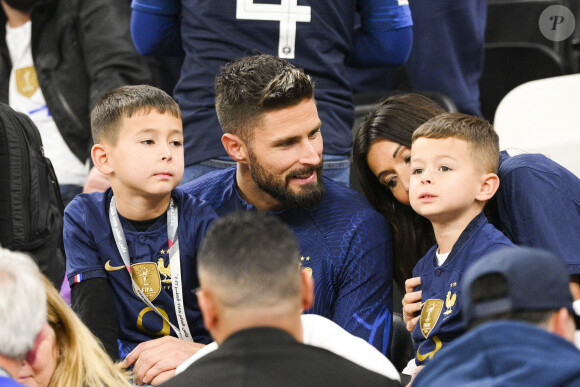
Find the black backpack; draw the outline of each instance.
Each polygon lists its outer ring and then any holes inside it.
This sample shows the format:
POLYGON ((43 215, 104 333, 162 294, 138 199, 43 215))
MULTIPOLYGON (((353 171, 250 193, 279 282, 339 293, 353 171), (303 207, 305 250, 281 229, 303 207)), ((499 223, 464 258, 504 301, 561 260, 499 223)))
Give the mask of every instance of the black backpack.
POLYGON ((42 273, 46 275, 59 290, 65 275, 65 258, 62 237, 64 208, 57 179, 50 160, 45 157, 42 142, 38 129, 28 116, 14 111, 8 105, 0 103, 0 245, 14 251, 22 251, 31 255, 39 266, 42 273))

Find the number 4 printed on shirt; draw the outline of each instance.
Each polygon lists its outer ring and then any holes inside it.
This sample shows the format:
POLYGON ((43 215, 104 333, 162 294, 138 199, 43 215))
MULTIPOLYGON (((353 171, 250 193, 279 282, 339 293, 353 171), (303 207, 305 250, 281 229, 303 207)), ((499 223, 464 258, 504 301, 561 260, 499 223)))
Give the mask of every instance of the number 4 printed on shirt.
POLYGON ((311 22, 311 6, 299 6, 296 0, 281 0, 281 4, 257 4, 252 0, 237 0, 236 19, 279 21, 280 25, 278 56, 285 59, 295 59, 295 46, 297 22, 311 22))

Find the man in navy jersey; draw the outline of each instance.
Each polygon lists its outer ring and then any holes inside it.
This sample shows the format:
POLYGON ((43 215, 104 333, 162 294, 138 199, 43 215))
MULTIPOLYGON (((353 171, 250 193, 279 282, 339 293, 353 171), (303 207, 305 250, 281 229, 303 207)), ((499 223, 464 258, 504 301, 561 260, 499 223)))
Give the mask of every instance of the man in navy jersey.
POLYGON ((315 97, 322 121, 325 153, 324 170, 326 175, 348 186, 349 156, 352 144, 351 130, 354 119, 350 85, 346 76, 346 62, 353 66, 397 66, 404 63, 410 52, 412 41, 412 23, 407 0, 259 0, 198 0, 192 1, 166 0, 133 0, 132 33, 136 48, 144 55, 177 55, 185 53, 184 65, 174 95, 183 113, 186 157, 183 183, 212 170, 234 165, 220 143, 221 132, 214 106, 213 82, 221 65, 256 51, 286 59, 299 66, 312 76, 317 85, 315 97), (361 29, 355 30, 355 15, 358 11, 361 17, 361 29))
POLYGON ((512 240, 519 245, 544 249, 555 254, 563 259, 570 278, 570 286, 574 299, 580 304, 580 223, 580 179, 561 165, 541 154, 522 154, 511 157, 505 150, 500 155, 499 175, 501 180, 501 185, 495 198, 499 216, 498 227, 512 240), (550 198, 548 204, 545 198, 550 198))
POLYGON ((185 185, 181 189, 209 203, 220 216, 236 210, 260 211, 275 214, 291 227, 297 237, 302 255, 298 263, 313 276, 315 285, 314 306, 308 311, 331 319, 349 332, 366 340, 383 353, 387 353, 391 328, 392 290, 392 250, 390 232, 385 219, 372 208, 361 195, 321 175, 323 144, 320 130, 322 123, 318 115, 313 83, 305 73, 285 60, 268 55, 258 55, 240 59, 223 67, 216 81, 216 110, 223 130, 222 143, 228 154, 238 164, 234 167, 210 173, 185 185))

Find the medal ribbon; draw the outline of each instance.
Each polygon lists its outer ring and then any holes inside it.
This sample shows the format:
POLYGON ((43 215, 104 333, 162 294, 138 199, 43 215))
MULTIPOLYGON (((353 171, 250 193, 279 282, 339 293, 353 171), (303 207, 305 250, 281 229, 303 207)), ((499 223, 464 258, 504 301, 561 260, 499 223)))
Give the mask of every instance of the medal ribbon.
POLYGON ((123 232, 117 210, 115 197, 113 196, 110 203, 109 216, 114 238, 120 255, 129 273, 132 283, 133 288, 138 297, 170 325, 180 339, 189 341, 193 341, 190 333, 185 314, 181 276, 180 257, 178 235, 177 231, 178 225, 178 209, 173 198, 171 198, 169 207, 167 213, 167 220, 168 242, 173 295, 176 316, 178 321, 179 329, 174 326, 152 303, 144 294, 132 276, 131 269, 131 264, 126 239, 123 232))

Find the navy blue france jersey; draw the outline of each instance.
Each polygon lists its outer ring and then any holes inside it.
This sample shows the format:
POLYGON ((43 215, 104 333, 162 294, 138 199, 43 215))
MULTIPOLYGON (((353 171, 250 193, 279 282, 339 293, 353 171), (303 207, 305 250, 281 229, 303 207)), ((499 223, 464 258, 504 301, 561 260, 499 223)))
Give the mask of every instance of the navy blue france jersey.
MULTIPOLYGON (((220 141, 222 133, 215 110, 214 79, 222 65, 246 55, 252 55, 257 51, 286 59, 312 76, 316 84, 315 96, 320 117, 323 123, 324 153, 334 155, 348 155, 351 151, 354 114, 350 85, 346 75, 346 62, 354 55, 353 42, 355 38, 355 15, 358 11, 364 21, 363 34, 373 31, 381 32, 401 29, 413 25, 407 0, 176 0, 133 0, 132 5, 134 10, 162 15, 173 20, 172 29, 159 32, 164 36, 181 36, 167 43, 176 43, 185 53, 181 74, 174 93, 182 112, 185 140, 185 164, 188 166, 210 158, 227 155, 220 141)), ((150 30, 154 30, 159 26, 145 26, 150 30)), ((161 49, 165 50, 172 44, 165 44, 161 49)), ((167 53, 157 51, 153 54, 162 55, 167 53)))
POLYGON ((438 245, 434 245, 416 265, 413 271, 413 277, 421 276, 421 285, 414 290, 422 290, 422 306, 420 319, 412 333, 413 338, 416 364, 420 365, 431 360, 436 353, 447 344, 465 332, 465 328, 462 319, 460 305, 461 290, 460 285, 462 277, 467 268, 486 254, 503 247, 516 247, 513 243, 492 225, 488 222, 486 217, 481 213, 475 217, 461 234, 444 263, 439 267, 436 256, 438 245))
MULTIPOLYGON (((95 278, 106 278, 110 287, 118 317, 119 338, 127 352, 141 342, 168 335, 177 335, 164 320, 139 299, 132 288, 130 275, 123 262, 113 236, 108 214, 112 193, 109 188, 105 193, 79 194, 66 208, 64 226, 64 242, 67 258, 67 274, 71 287, 77 283, 95 278)), ((127 243, 134 279, 152 303, 165 314, 174 326, 178 326, 173 299, 170 265, 168 251, 167 215, 165 214, 145 232, 138 232, 126 219, 120 218, 127 243)), ((211 207, 175 189, 172 194, 177 204, 179 213, 178 232, 185 313, 191 334, 195 342, 208 343, 212 341, 204 326, 197 300, 191 291, 199 286, 196 268, 197 252, 208 227, 218 217, 211 207)), ((123 358, 129 352, 121 354, 123 358)))
MULTIPOLYGON (((314 277, 315 293, 314 307, 307 313, 313 313, 329 318, 351 333, 366 340, 383 353, 387 352, 392 322, 392 276, 393 268, 390 232, 386 220, 368 204, 361 195, 324 177, 325 193, 321 202, 309 210, 288 209, 273 213, 290 226, 297 237, 302 255, 299 263, 314 277)), ((220 171, 209 173, 179 188, 209 203, 220 217, 235 210, 256 210, 254 206, 247 203, 239 194, 235 180, 236 166, 220 171)))
POLYGON ((522 246, 541 248, 552 252, 562 258, 569 274, 580 274, 580 179, 561 165, 541 154, 522 154, 511 157, 503 150, 500 154, 500 163, 498 173, 501 183, 496 195, 502 231, 515 243, 522 246))

